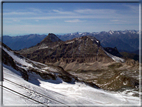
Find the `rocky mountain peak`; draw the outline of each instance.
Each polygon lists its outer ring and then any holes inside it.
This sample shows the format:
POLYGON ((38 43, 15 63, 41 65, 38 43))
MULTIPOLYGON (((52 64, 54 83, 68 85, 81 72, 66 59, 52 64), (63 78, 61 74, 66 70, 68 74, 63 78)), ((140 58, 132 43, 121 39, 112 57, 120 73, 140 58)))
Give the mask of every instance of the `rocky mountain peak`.
POLYGON ((54 43, 52 42, 57 42, 61 41, 55 34, 51 33, 49 33, 48 36, 46 36, 38 45, 45 44, 54 43))

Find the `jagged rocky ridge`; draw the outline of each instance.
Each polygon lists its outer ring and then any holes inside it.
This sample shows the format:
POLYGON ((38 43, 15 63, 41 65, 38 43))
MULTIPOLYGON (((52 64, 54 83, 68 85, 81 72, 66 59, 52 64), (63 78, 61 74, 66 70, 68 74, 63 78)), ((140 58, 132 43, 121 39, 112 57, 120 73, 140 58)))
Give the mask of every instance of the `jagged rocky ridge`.
POLYGON ((72 75, 65 71, 62 67, 58 66, 51 65, 47 65, 37 62, 31 60, 24 57, 12 50, 4 44, 2 42, 2 47, 0 46, 2 50, 2 60, 3 64, 10 66, 14 69, 20 72, 22 76, 22 78, 26 80, 27 81, 29 81, 29 75, 33 75, 31 74, 35 73, 41 77, 42 79, 49 80, 57 80, 59 78, 65 82, 74 84, 76 82, 74 81, 83 82, 88 85, 96 88, 100 88, 98 86, 90 82, 83 81, 72 75))
POLYGON ((101 46, 100 41, 95 38, 96 37, 89 36, 85 36, 81 37, 66 41, 65 42, 58 39, 56 38, 58 37, 53 34, 49 34, 43 41, 37 44, 37 45, 30 48, 21 50, 19 53, 30 59, 44 63, 48 63, 52 62, 63 61, 69 63, 69 62, 73 62, 75 61, 80 63, 85 62, 92 62, 97 61, 106 63, 109 62, 113 62, 114 59, 117 62, 124 62, 124 59, 117 57, 121 55, 120 54, 117 49, 109 48, 105 48, 105 49, 101 46), (50 40, 51 36, 53 41, 51 42, 50 40), (111 49, 113 51, 109 52, 111 51, 107 51, 111 49))

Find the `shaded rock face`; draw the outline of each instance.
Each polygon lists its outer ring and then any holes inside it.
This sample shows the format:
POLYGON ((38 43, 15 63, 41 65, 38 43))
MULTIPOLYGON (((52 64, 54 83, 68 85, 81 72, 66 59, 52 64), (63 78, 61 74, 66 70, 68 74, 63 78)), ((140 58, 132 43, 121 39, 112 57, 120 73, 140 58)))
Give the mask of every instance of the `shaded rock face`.
MULTIPOLYGON (((20 71, 20 72, 22 76, 22 78, 23 78, 28 81, 28 76, 27 72, 23 69, 17 66, 16 63, 11 56, 9 56, 2 48, 2 62, 6 65, 10 66, 16 70, 20 71)), ((6 48, 10 50, 12 49, 8 48, 6 48)))
MULTIPOLYGON (((83 36, 83 37, 72 39, 74 40, 65 41, 65 42, 58 40, 57 41, 59 42, 53 42, 53 43, 46 41, 47 42, 51 45, 49 46, 48 44, 48 48, 36 49, 36 50, 34 49, 36 46, 32 48, 29 50, 25 50, 19 52, 26 57, 31 59, 37 61, 44 63, 53 63, 57 61, 63 61, 67 63, 73 62, 75 61, 80 63, 85 62, 92 62, 97 61, 106 63, 108 62, 112 62, 113 60, 105 54, 104 50, 103 50, 101 45, 99 41, 94 37, 88 36, 83 36), (30 51, 33 50, 32 52, 30 51)), ((45 45, 45 40, 50 40, 46 38, 52 38, 52 36, 54 37, 55 35, 51 35, 49 34, 42 42, 38 44, 38 46, 44 43, 45 45)))
POLYGON ((7 48, 5 45, 5 49, 1 49, 3 50, 2 51, 2 55, 3 54, 2 60, 4 64, 10 66, 14 69, 21 73, 22 78, 28 81, 31 75, 35 74, 39 75, 39 76, 38 75, 36 79, 35 77, 35 81, 39 78, 40 75, 40 77, 45 80, 55 80, 55 82, 58 78, 58 80, 61 79, 61 81, 62 81, 73 84, 75 83, 75 81, 85 82, 84 83, 93 87, 95 87, 99 88, 96 84, 90 83, 80 80, 76 77, 72 75, 65 71, 62 67, 58 66, 50 65, 47 66, 47 65, 36 62, 34 62, 25 58, 21 56, 19 54, 15 54, 10 48, 7 48), (24 58, 24 61, 29 64, 33 66, 26 65, 22 65, 22 63, 18 62, 12 58, 14 57, 12 56, 11 56, 4 50, 6 49, 7 50, 14 53, 14 54, 14 55, 18 57, 22 60, 24 58), (26 70, 24 69, 25 67, 26 69, 26 70))
POLYGON ((48 45, 54 42, 57 42, 61 41, 55 34, 51 33, 49 33, 48 36, 43 39, 38 45, 40 45, 44 44, 48 45))
POLYGON ((3 47, 6 48, 4 49, 2 48, 2 60, 3 64, 10 66, 14 69, 21 73, 22 78, 28 81, 29 79, 29 75, 33 74, 34 73, 35 73, 41 77, 42 79, 47 80, 51 79, 52 80, 57 80, 55 79, 59 78, 66 82, 70 83, 74 83, 77 79, 76 79, 71 75, 65 71, 64 70, 62 67, 55 66, 57 67, 50 65, 46 65, 39 63, 37 63, 25 58, 22 56, 21 56, 17 53, 16 53, 10 49, 10 48, 3 44, 4 45, 3 47), (33 66, 23 65, 21 64, 23 63, 18 62, 11 57, 5 50, 6 49, 7 50, 11 52, 13 52, 13 54, 21 59, 21 60, 24 59, 23 61, 25 61, 25 62, 30 64, 31 65, 33 66), (43 68, 47 68, 46 67, 50 69, 45 69, 43 68), (26 70, 24 69, 25 67, 26 69, 26 70))
POLYGON ((111 47, 107 47, 103 49, 105 49, 105 52, 106 50, 109 54, 110 53, 115 56, 122 57, 122 56, 119 52, 116 47, 112 48, 111 47))
POLYGON ((13 59, 3 50, 2 51, 2 62, 7 65, 10 66, 12 66, 15 70, 17 67, 13 59))

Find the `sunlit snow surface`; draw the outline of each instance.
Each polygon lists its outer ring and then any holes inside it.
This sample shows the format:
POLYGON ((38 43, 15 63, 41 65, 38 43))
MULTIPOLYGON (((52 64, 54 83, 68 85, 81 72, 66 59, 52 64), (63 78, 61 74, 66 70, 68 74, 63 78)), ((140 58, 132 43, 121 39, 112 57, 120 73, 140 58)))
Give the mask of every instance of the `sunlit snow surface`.
MULTIPOLYGON (((4 106, 20 106, 45 105, 51 105, 51 106, 55 105, 68 106, 66 105, 73 106, 98 106, 96 105, 103 106, 110 106, 112 105, 117 106, 115 105, 123 106, 121 105, 139 106, 140 104, 140 99, 139 97, 135 97, 131 95, 123 93, 117 92, 113 92, 105 91, 101 89, 96 89, 86 85, 83 83, 76 82, 75 84, 71 84, 63 82, 59 77, 55 80, 45 80, 43 79, 38 75, 34 73, 29 73, 29 80, 27 81, 24 80, 19 72, 14 69, 13 68, 3 64, 4 81, 3 84, 3 102, 4 106)), ((32 65, 24 60, 16 56, 11 52, 5 49, 6 52, 14 59, 27 67, 29 66, 32 67, 32 65)))
POLYGON ((21 64, 27 66, 31 67, 32 65, 28 63, 23 59, 22 59, 15 55, 14 54, 12 51, 8 51, 7 49, 3 47, 3 50, 13 58, 16 62, 21 64))
MULTIPOLYGON (((21 84, 21 85, 26 87, 30 89, 26 89, 22 87, 19 87, 19 86, 5 80, 4 81, 3 85, 20 93, 38 101, 46 105, 57 105, 62 105, 66 104, 71 105, 114 105, 112 104, 119 105, 128 105, 126 104, 134 105, 138 105, 140 101, 141 100, 137 97, 134 97, 130 95, 126 95, 122 93, 110 92, 98 89, 93 88, 86 85, 85 84, 76 82, 75 84, 69 84, 64 82, 59 78, 56 80, 44 80, 34 73, 30 75, 30 79, 29 82, 26 81, 22 79, 20 74, 15 70, 8 66, 4 65, 3 69, 4 73, 4 78, 5 78, 14 82, 14 83, 21 84), (49 99, 43 96, 44 95, 45 95, 49 97, 58 101, 60 102, 58 102, 49 99), (37 94, 36 92, 40 93, 42 94, 37 94), (30 91, 33 90, 37 92, 30 91)), ((23 105, 28 105, 39 104, 37 102, 19 95, 18 94, 8 90, 4 88, 3 92, 3 97, 4 105, 15 105, 15 106, 20 104, 23 105)))

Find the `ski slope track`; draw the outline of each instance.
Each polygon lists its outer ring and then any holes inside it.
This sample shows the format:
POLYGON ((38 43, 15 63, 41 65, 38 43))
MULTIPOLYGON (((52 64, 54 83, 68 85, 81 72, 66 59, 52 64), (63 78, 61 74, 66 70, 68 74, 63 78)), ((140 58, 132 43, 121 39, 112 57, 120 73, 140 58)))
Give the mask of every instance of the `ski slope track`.
POLYGON ((5 64, 3 64, 3 72, 4 76, 3 89, 3 105, 6 106, 114 106, 118 105, 119 106, 127 106, 125 105, 132 106, 139 106, 140 104, 140 99, 139 97, 135 97, 131 95, 119 92, 105 91, 101 89, 99 89, 93 88, 85 84, 80 82, 70 83, 65 82, 59 77, 58 76, 55 80, 49 79, 44 79, 34 72, 29 72, 28 70, 29 68, 33 68, 40 69, 41 72, 46 72, 45 69, 48 69, 54 72, 55 74, 56 70, 56 69, 47 66, 38 62, 32 61, 28 59, 19 57, 16 55, 11 51, 6 49, 7 48, 2 47, 2 48, 8 55, 12 57, 18 66, 26 70, 29 77, 28 81, 24 80, 20 72, 12 67, 5 64), (41 65, 43 67, 39 68, 38 66, 36 67, 36 65, 41 65))

